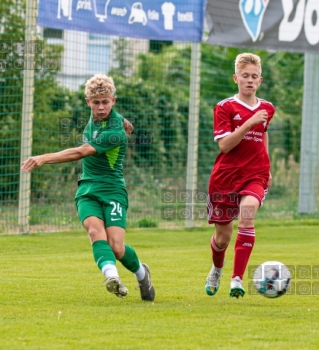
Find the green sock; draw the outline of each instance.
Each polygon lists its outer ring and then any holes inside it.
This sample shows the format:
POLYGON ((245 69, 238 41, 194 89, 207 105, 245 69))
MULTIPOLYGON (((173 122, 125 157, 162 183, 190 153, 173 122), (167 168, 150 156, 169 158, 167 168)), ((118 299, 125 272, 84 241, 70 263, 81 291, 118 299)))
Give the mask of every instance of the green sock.
POLYGON ((98 240, 100 241, 95 241, 92 245, 94 259, 99 269, 102 270, 103 266, 108 265, 106 264, 116 265, 116 259, 114 254, 108 242, 104 240, 98 240))
POLYGON ((131 246, 125 244, 125 251, 124 256, 120 259, 119 260, 125 268, 134 273, 135 273, 139 270, 140 264, 139 260, 135 251, 131 246))

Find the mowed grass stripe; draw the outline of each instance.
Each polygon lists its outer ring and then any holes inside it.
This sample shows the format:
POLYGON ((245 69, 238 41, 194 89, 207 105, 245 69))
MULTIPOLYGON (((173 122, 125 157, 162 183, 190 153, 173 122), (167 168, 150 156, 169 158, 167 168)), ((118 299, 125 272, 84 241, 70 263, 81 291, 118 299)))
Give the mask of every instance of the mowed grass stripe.
MULTIPOLYGON (((188 230, 128 230, 126 241, 135 248, 141 260, 149 264, 157 295, 154 303, 141 302, 135 277, 118 264, 120 275, 131 292, 124 301, 108 293, 103 285, 104 279, 94 263, 88 239, 84 231, 49 234, 24 235, 20 236, 0 235, 0 327, 0 349, 98 349, 269 349, 318 349, 319 339, 319 295, 289 295, 273 300, 247 292, 244 298, 238 300, 229 298, 229 284, 232 268, 234 236, 226 255, 226 263, 219 292, 213 297, 206 296, 204 289, 204 283, 211 264, 209 241, 213 231, 212 227, 188 230)), ((318 242, 319 226, 313 224, 278 226, 264 223, 256 227, 256 243, 249 265, 254 266, 268 260, 278 260, 288 265, 318 266, 318 242)), ((314 283, 319 282, 314 275, 308 282, 314 283)), ((246 275, 245 282, 246 289, 250 280, 246 275)))

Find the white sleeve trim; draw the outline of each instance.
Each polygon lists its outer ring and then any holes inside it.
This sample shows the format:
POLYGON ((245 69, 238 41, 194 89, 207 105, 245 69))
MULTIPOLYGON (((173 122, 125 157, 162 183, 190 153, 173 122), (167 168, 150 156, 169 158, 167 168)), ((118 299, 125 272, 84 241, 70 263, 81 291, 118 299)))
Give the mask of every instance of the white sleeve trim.
POLYGON ((226 133, 219 135, 218 134, 215 138, 214 136, 214 141, 217 142, 217 140, 226 136, 232 133, 230 132, 226 132, 226 133))

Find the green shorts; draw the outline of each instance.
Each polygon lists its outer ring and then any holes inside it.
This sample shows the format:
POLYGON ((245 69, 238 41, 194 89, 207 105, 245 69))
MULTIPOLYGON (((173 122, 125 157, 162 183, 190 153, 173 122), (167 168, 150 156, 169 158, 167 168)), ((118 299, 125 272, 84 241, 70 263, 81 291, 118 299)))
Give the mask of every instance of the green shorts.
POLYGON ((116 226, 126 229, 126 216, 128 205, 128 199, 126 190, 123 188, 115 188, 110 187, 106 184, 97 183, 88 181, 82 181, 79 185, 75 198, 75 202, 80 220, 82 224, 85 219, 90 216, 94 216, 99 218, 104 221, 105 227, 116 226))

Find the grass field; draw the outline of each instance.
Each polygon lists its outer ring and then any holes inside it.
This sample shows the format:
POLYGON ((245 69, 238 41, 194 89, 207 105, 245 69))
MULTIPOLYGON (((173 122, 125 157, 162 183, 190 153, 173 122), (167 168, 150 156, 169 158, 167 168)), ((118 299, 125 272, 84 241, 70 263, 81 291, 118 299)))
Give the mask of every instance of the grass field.
POLYGON ((119 264, 120 275, 131 292, 124 301, 108 293, 102 284, 103 276, 94 264, 88 238, 83 231, 51 234, 13 235, 0 235, 0 349, 12 350, 29 349, 39 350, 74 349, 96 350, 105 349, 259 349, 319 349, 319 262, 318 248, 319 226, 316 222, 290 222, 279 226, 264 222, 256 225, 257 240, 250 262, 250 267, 268 260, 276 260, 298 267, 313 268, 313 275, 299 281, 298 274, 294 276, 294 288, 290 294, 277 299, 267 299, 254 293, 249 286, 251 281, 247 275, 245 279, 246 297, 237 300, 229 297, 229 283, 232 266, 234 240, 230 245, 226 257, 226 264, 219 292, 211 298, 205 294, 204 283, 211 264, 209 243, 213 228, 203 228, 187 230, 132 229, 127 232, 127 243, 135 247, 141 260, 149 264, 157 294, 154 304, 140 301, 135 278, 119 264), (301 282, 314 288, 312 293, 297 285, 301 282))

